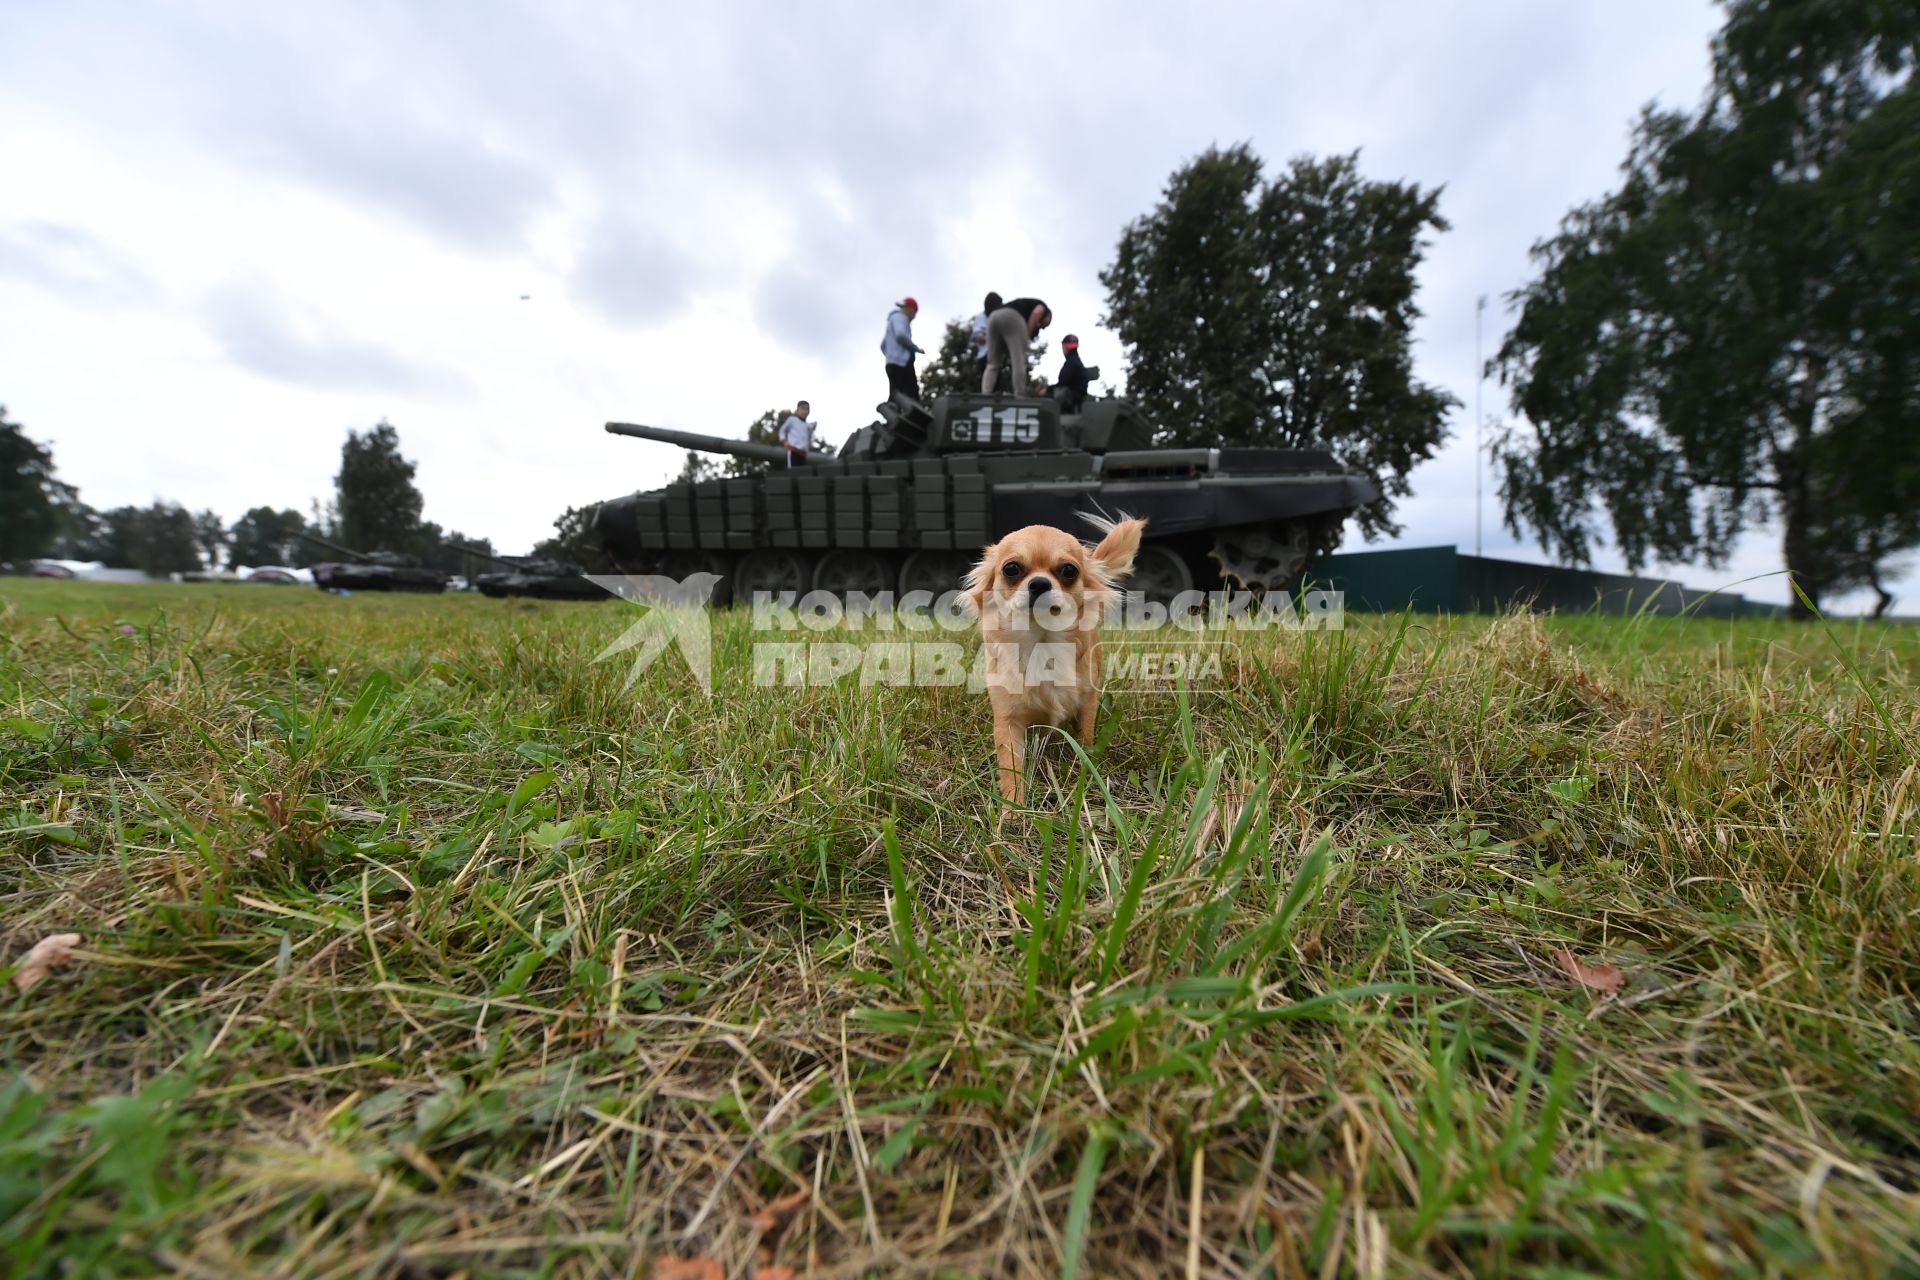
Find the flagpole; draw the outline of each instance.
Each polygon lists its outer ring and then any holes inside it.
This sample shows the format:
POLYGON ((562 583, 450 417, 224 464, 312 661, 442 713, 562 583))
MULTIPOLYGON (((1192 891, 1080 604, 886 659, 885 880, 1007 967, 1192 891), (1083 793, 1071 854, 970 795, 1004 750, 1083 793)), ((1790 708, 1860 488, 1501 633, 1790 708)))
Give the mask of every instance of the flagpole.
POLYGON ((1475 557, 1481 557, 1483 548, 1482 531, 1482 475, 1483 463, 1482 450, 1484 371, 1484 361, 1482 357, 1482 317, 1486 304, 1486 297, 1483 293, 1477 300, 1475 325, 1476 378, 1475 483, 1475 557))

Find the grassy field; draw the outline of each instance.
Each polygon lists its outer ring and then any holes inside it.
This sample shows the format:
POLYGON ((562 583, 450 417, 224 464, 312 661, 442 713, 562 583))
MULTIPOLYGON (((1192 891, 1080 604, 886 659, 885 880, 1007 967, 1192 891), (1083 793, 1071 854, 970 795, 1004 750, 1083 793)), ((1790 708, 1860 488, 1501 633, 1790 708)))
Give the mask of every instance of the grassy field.
POLYGON ((74 961, 0 1004, 0 1270, 12 1275, 385 1276, 1920 1276, 1920 628, 1580 618, 1352 618, 1346 631, 1251 636, 1221 687, 1113 695, 1090 769, 1053 744, 1025 812, 999 816, 984 697, 961 689, 753 688, 745 614, 724 614, 711 700, 667 657, 628 690, 622 664, 592 659, 637 613, 626 606, 0 581, 0 967, 52 933, 82 935, 74 961))

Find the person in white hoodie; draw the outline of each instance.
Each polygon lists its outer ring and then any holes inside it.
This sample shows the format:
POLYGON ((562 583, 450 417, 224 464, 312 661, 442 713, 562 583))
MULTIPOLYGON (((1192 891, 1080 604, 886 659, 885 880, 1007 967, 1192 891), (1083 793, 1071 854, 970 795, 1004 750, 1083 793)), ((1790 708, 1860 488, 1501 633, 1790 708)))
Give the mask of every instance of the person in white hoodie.
POLYGON ((889 315, 880 347, 886 364, 890 400, 895 394, 904 394, 916 402, 921 398, 914 366, 915 355, 923 351, 912 340, 911 323, 918 313, 918 302, 911 295, 901 300, 889 315))

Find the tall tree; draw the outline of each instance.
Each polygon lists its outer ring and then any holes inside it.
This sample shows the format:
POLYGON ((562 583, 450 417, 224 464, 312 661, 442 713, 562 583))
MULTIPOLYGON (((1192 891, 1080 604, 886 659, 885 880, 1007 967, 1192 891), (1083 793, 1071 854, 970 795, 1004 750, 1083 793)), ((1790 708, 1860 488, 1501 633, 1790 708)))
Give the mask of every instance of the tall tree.
POLYGON ((554 521, 556 536, 539 542, 533 549, 533 556, 572 561, 589 573, 612 573, 617 568, 606 552, 595 530, 595 522, 599 508, 597 503, 580 508, 570 507, 554 521))
POLYGON ((1160 421, 1163 440, 1178 445, 1326 446, 1379 483, 1383 497, 1356 513, 1367 536, 1399 531, 1391 519, 1396 497, 1408 495, 1407 474, 1441 444, 1455 397, 1415 379, 1411 370, 1416 278, 1430 232, 1449 229, 1438 211, 1439 191, 1363 178, 1355 155, 1295 159, 1271 182, 1247 145, 1204 153, 1172 174, 1158 207, 1123 230, 1114 261, 1100 276, 1108 291, 1108 323, 1128 353, 1127 392, 1160 421))
POLYGON ((704 480, 720 478, 725 472, 716 456, 690 449, 685 451, 682 469, 674 478, 678 482, 697 483, 704 480))
POLYGON ((938 348, 924 367, 918 371, 923 400, 929 403, 941 395, 965 392, 977 392, 979 388, 979 374, 974 363, 974 349, 969 320, 954 319, 946 322, 938 348))
POLYGON ((103 513, 100 558, 110 567, 137 569, 155 576, 197 570, 203 566, 194 516, 175 502, 158 501, 148 508, 122 506, 103 513))
POLYGON ((50 553, 57 558, 90 561, 102 560, 105 526, 101 514, 79 499, 77 491, 62 484, 63 493, 57 505, 57 527, 50 553))
MULTIPOLYGON (((337 499, 323 500, 316 497, 310 499, 307 519, 309 531, 332 539, 340 534, 340 517, 337 499)), ((313 544, 304 543, 307 547, 313 544)))
POLYGON ((56 477, 51 450, 27 437, 20 425, 6 420, 4 406, 0 406, 0 561, 21 563, 49 552, 62 529, 62 509, 77 502, 77 492, 56 477))
POLYGON ((1768 517, 1779 522, 1785 566, 1810 600, 1877 577, 1888 557, 1919 540, 1920 334, 1920 161, 1919 8, 1860 0, 1731 0, 1713 48, 1713 82, 1698 112, 1643 111, 1618 191, 1571 211, 1557 235, 1533 246, 1540 275, 1514 295, 1521 314, 1493 363, 1525 420, 1496 443, 1507 523, 1568 560, 1586 563, 1605 523, 1631 566, 1699 557, 1720 566, 1745 528, 1768 517))
POLYGON ((466 534, 457 530, 442 532, 437 524, 425 524, 417 552, 424 566, 471 578, 478 574, 498 571, 501 566, 486 556, 497 553, 490 538, 466 534))
POLYGON ((263 506, 250 509, 233 525, 229 533, 230 563, 239 566, 289 566, 299 564, 307 546, 297 536, 307 528, 307 521, 299 511, 291 509, 276 510, 263 506))
POLYGON ((97 546, 97 558, 109 568, 139 569, 143 553, 141 549, 145 534, 143 509, 128 505, 112 508, 100 513, 101 524, 97 546))
POLYGON ((200 531, 195 517, 182 506, 173 502, 158 501, 141 513, 139 523, 140 536, 135 555, 135 566, 155 576, 198 570, 203 567, 200 531))
POLYGON ((1809 469, 1818 481, 1807 540, 1814 563, 1821 569, 1823 590, 1834 593, 1866 588, 1877 597, 1873 617, 1884 617, 1895 599, 1886 582, 1905 575, 1911 567, 1899 557, 1920 544, 1920 509, 1911 500, 1920 490, 1920 478, 1912 474, 1920 465, 1920 445, 1906 450, 1905 457, 1886 458, 1872 431, 1828 432, 1817 441, 1809 469))
POLYGON ((194 514, 193 519, 196 543, 208 568, 216 568, 220 566, 222 552, 229 546, 230 538, 225 523, 219 515, 210 508, 194 514))
POLYGON ((350 431, 342 448, 341 468, 335 479, 338 514, 338 540, 358 551, 415 551, 421 539, 423 498, 414 483, 415 465, 401 454, 397 430, 384 420, 364 433, 350 431))
MULTIPOLYGON (((775 408, 764 411, 749 427, 745 436, 750 442, 779 446, 779 429, 792 410, 775 408)), ((767 469, 768 464, 745 458, 728 457, 723 464, 724 473, 731 476, 743 476, 767 469)))

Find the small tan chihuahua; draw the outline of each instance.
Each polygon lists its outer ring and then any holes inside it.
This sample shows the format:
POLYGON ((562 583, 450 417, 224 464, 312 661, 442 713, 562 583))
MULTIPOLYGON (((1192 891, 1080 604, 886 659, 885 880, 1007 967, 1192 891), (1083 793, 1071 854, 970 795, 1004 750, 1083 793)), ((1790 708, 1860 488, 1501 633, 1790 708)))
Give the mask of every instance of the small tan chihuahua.
POLYGON ((994 715, 994 737, 1002 796, 1015 805, 1024 800, 1025 733, 1036 724, 1071 726, 1082 745, 1092 745, 1102 669, 1099 627, 1107 607, 1120 598, 1115 586, 1132 572, 1146 520, 1125 518, 1113 521, 1082 515, 1105 534, 1098 546, 1089 547, 1061 529, 1037 524, 1013 532, 989 548, 965 579, 966 593, 979 614, 986 651, 985 674, 994 715))

